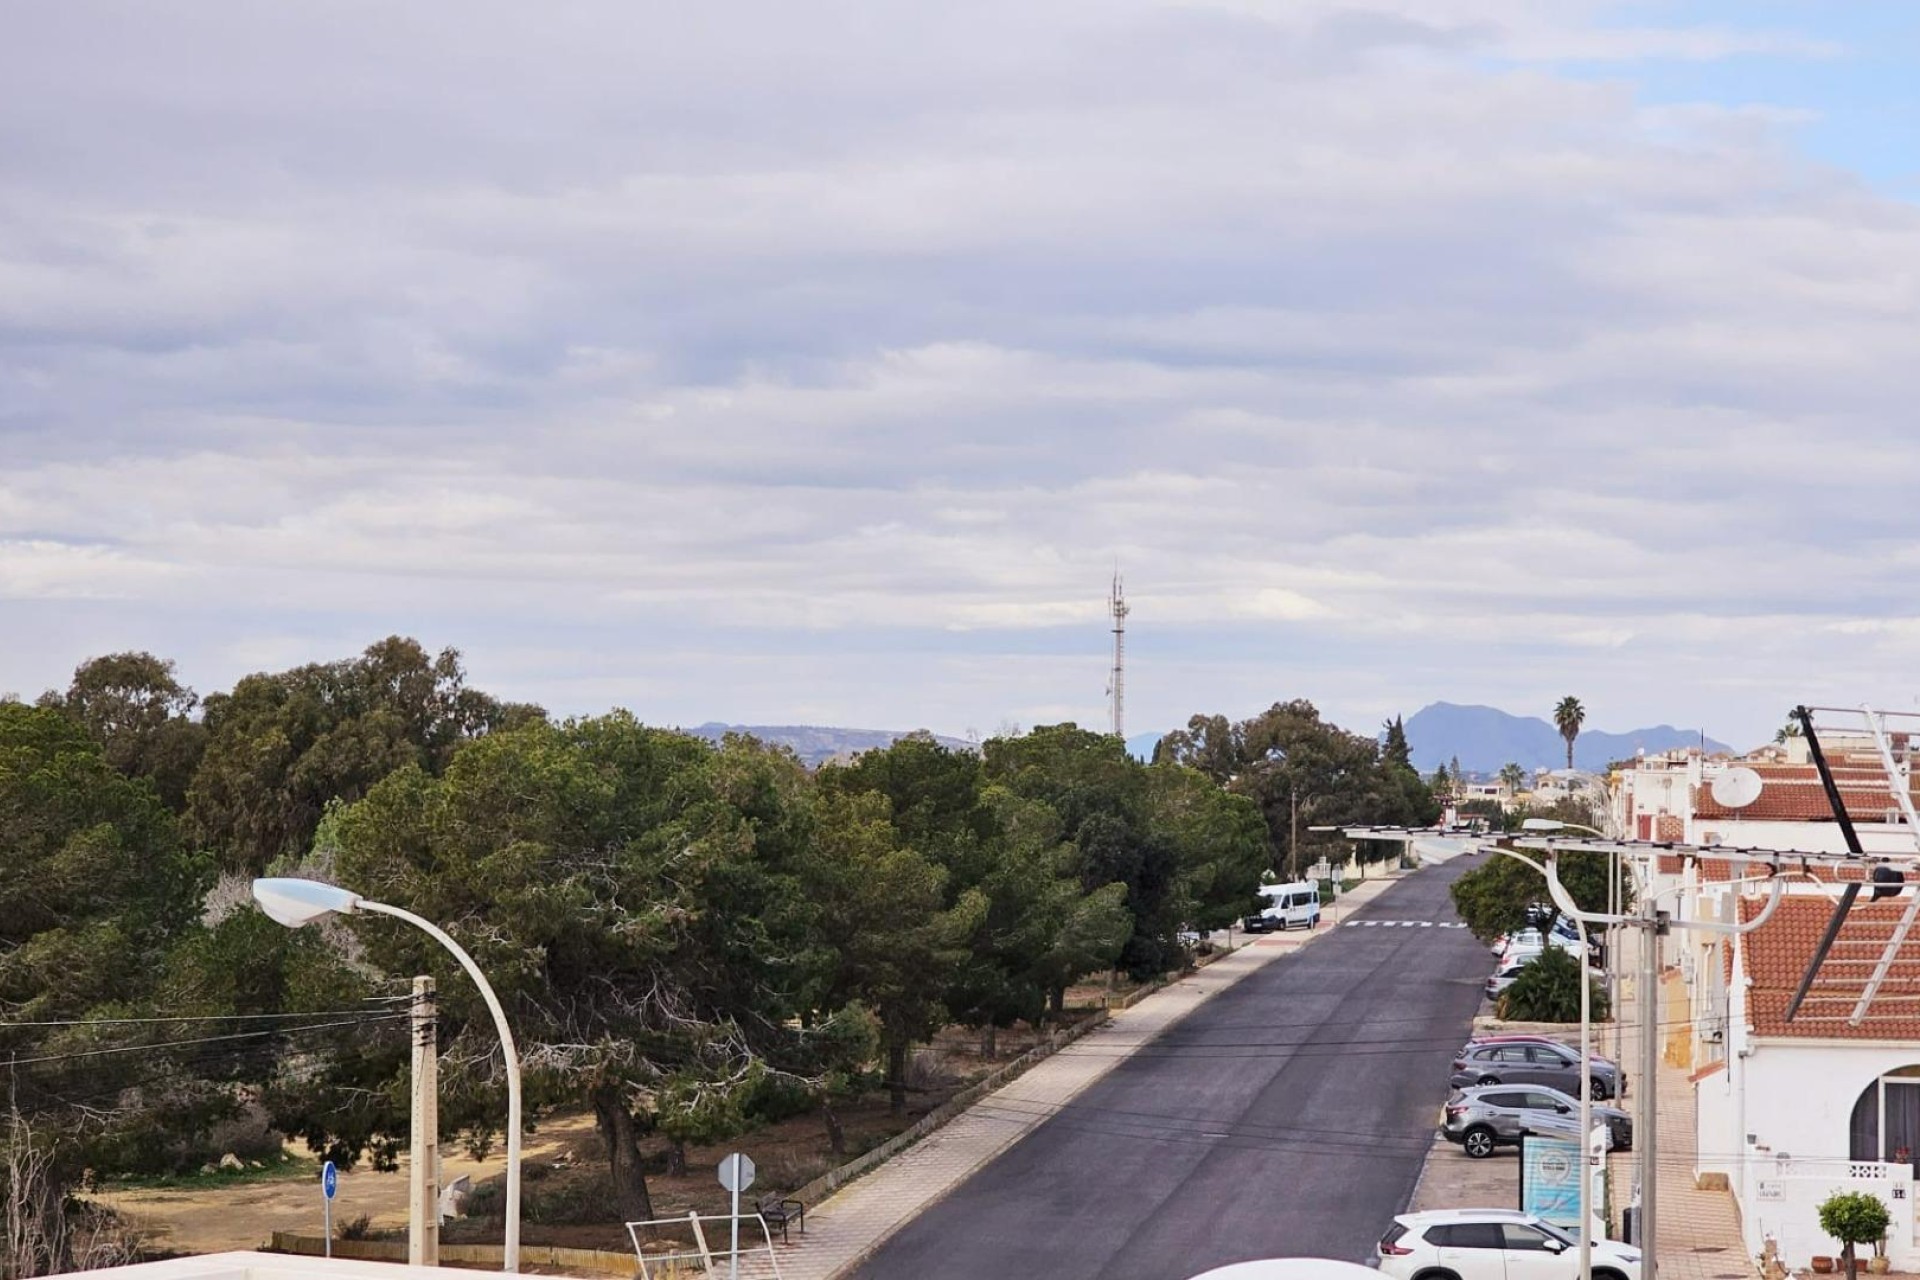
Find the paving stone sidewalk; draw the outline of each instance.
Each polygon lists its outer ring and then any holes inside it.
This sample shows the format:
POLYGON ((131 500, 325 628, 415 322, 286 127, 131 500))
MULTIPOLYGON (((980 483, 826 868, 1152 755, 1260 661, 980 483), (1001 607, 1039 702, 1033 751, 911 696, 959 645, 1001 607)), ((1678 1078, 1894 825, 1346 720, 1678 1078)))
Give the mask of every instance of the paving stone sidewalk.
POLYGON ((1207 998, 1274 959, 1310 944, 1401 877, 1393 876, 1366 881, 1344 896, 1317 931, 1267 935, 1150 995, 985 1098, 955 1120, 808 1211, 805 1236, 795 1233, 790 1246, 779 1247, 778 1263, 782 1280, 832 1280, 849 1272, 894 1233, 963 1182, 974 1171, 1012 1145, 1141 1046, 1185 1016, 1207 998))

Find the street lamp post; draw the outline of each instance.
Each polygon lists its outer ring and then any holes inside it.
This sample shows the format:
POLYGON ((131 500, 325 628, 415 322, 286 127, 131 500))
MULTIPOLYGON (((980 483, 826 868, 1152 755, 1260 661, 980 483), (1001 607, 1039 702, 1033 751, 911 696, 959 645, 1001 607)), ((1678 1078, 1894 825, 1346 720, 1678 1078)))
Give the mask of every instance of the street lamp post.
MULTIPOLYGON (((1618 1014, 1618 986, 1616 960, 1617 928, 1613 919, 1601 925, 1605 959, 1604 980, 1613 1031, 1612 1048, 1614 1060, 1618 1061, 1621 1050, 1621 1026, 1618 1014)), ((1550 833, 1569 830, 1584 832, 1605 839, 1607 834, 1594 827, 1553 819, 1535 817, 1522 820, 1522 831, 1533 833, 1550 833)), ((1619 849, 1610 850, 1607 913, 1608 917, 1619 917, 1621 910, 1619 887, 1621 867, 1619 849)))
POLYGON ((253 880, 253 896, 268 916, 284 926, 297 928, 335 914, 373 913, 397 917, 422 929, 448 950, 474 981, 493 1018, 502 1045, 508 1084, 507 1152, 503 1270, 512 1274, 519 1270, 520 1236, 522 1099, 520 1065, 514 1038, 495 992, 469 954, 440 927, 404 909, 365 899, 353 891, 311 880, 292 878, 265 878, 253 880))

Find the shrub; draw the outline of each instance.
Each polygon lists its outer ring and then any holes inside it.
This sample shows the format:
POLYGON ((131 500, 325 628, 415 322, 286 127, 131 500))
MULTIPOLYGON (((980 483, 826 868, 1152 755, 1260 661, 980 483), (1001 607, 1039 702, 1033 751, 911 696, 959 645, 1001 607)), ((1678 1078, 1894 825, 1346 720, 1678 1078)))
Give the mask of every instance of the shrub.
MULTIPOLYGON (((1578 1022, 1580 1015, 1580 983, 1583 979, 1584 966, 1576 956, 1551 945, 1538 957, 1524 965, 1513 983, 1500 1000, 1499 1011, 1502 1018, 1515 1021, 1578 1022)), ((1590 993, 1590 1014, 1595 1019, 1606 1018, 1608 1011, 1605 990, 1595 982, 1590 993)))

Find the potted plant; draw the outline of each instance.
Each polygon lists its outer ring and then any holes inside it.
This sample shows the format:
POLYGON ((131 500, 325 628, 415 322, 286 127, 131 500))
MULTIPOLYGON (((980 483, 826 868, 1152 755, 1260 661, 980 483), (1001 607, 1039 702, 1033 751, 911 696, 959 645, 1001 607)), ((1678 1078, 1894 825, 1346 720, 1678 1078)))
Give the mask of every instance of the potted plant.
POLYGON ((1890 1260, 1886 1253, 1886 1240, 1883 1236, 1873 1242, 1873 1256, 1868 1260, 1867 1269, 1870 1274, 1883 1275, 1890 1271, 1890 1260))
POLYGON ((1855 1245, 1883 1240, 1891 1221, 1891 1215, 1885 1204, 1867 1192, 1836 1192, 1820 1204, 1818 1211, 1821 1229, 1842 1244, 1842 1258, 1846 1271, 1847 1280, 1857 1280, 1855 1245))
POLYGON ((1835 1263, 1831 1256, 1823 1255, 1814 1255, 1810 1260, 1811 1269, 1814 1273, 1825 1275, 1833 1272, 1835 1263))

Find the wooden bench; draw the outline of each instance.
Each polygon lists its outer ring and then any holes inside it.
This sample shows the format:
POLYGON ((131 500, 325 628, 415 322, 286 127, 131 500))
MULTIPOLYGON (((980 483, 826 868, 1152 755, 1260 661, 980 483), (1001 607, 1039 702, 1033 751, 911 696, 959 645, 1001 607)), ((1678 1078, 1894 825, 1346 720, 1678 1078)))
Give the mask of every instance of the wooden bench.
POLYGON ((758 1205, 758 1212, 770 1227, 778 1227, 783 1243, 788 1243, 789 1224, 797 1223, 803 1236, 805 1232, 805 1206, 801 1201, 793 1199, 762 1200, 758 1205))

